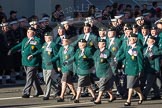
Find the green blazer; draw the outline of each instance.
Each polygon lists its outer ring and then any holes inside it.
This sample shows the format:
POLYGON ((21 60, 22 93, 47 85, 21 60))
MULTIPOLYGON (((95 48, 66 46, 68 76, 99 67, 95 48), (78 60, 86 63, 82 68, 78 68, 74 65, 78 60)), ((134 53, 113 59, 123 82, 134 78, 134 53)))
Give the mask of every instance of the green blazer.
POLYGON ((138 37, 138 40, 141 46, 142 44, 143 48, 146 47, 147 47, 147 41, 149 36, 148 35, 145 42, 145 40, 142 34, 138 37))
POLYGON ((41 54, 42 58, 42 68, 48 70, 50 70, 55 69, 53 68, 57 66, 55 65, 59 66, 59 61, 58 61, 54 64, 48 64, 54 56, 56 56, 59 50, 59 46, 58 46, 53 42, 52 41, 48 47, 46 42, 45 42, 40 50, 39 50, 32 55, 34 56, 38 56, 36 55, 41 54))
POLYGON ((99 78, 102 78, 107 77, 112 75, 111 67, 110 66, 109 61, 110 55, 110 51, 106 49, 104 51, 100 52, 99 48, 94 54, 93 58, 95 65, 96 72, 96 76, 99 78))
POLYGON ((75 54, 72 58, 68 60, 69 63, 74 62, 76 67, 75 72, 76 73, 79 75, 85 76, 90 74, 90 69, 92 68, 92 64, 93 60, 92 58, 93 54, 91 50, 93 50, 91 48, 87 47, 84 49, 84 53, 82 54, 81 55, 81 50, 79 49, 78 48, 75 54))
POLYGON ((35 36, 34 37, 29 43, 29 39, 27 37, 22 40, 22 42, 12 48, 11 47, 11 52, 14 52, 20 49, 21 49, 22 59, 22 65, 25 66, 39 66, 39 58, 40 60, 39 56, 36 56, 34 57, 30 60, 27 59, 28 56, 33 54, 34 53, 38 50, 41 49, 41 44, 40 39, 35 36))
POLYGON ((111 54, 111 59, 114 59, 115 56, 121 46, 121 40, 119 38, 115 37, 114 38, 114 39, 111 45, 110 40, 108 37, 107 42, 107 49, 110 50, 111 54))
POLYGON ((142 72, 143 70, 143 59, 142 48, 138 45, 137 45, 132 49, 134 53, 132 54, 134 55, 131 55, 128 53, 130 49, 131 51, 131 46, 126 47, 126 49, 122 50, 124 55, 119 57, 118 59, 117 57, 117 61, 124 60, 125 60, 125 73, 128 75, 132 76, 136 76, 140 73, 138 72, 142 72))
POLYGON ((152 48, 150 49, 152 50, 148 50, 148 48, 146 47, 143 52, 144 56, 144 71, 146 74, 149 73, 155 74, 155 72, 160 72, 160 62, 159 64, 160 60, 159 62, 159 57, 156 58, 152 60, 153 59, 148 59, 151 57, 149 56, 156 55, 158 53, 158 49, 154 44, 152 48))
MULTIPOLYGON (((98 47, 97 42, 97 36, 92 33, 90 33, 87 43, 87 47, 91 48, 93 53, 95 52, 97 47, 98 47)), ((81 39, 83 39, 85 34, 80 34, 82 35, 79 35, 77 40, 71 44, 72 46, 76 47, 78 45, 78 41, 81 39)))
POLYGON ((52 62, 56 62, 56 60, 60 60, 60 63, 61 71, 64 73, 72 71, 72 63, 64 64, 66 62, 72 57, 73 57, 74 53, 74 48, 73 47, 69 45, 66 51, 65 50, 63 46, 61 47, 57 55, 58 56, 53 57, 51 61, 52 62))
POLYGON ((60 36, 58 34, 54 41, 56 43, 54 44, 62 45, 60 36))

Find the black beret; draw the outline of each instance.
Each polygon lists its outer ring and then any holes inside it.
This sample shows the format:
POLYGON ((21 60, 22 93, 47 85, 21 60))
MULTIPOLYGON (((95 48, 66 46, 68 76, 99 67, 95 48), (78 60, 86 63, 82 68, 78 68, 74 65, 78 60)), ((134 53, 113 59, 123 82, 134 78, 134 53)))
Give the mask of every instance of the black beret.
POLYGON ((157 30, 157 27, 156 26, 152 26, 151 29, 152 30, 157 30))
POLYGON ((29 27, 28 30, 31 30, 35 32, 37 30, 33 27, 29 27))
POLYGON ((131 26, 129 26, 124 29, 126 30, 133 30, 131 26))
POLYGON ((143 25, 141 29, 149 29, 151 28, 147 25, 143 25))
POLYGON ((53 36, 53 32, 47 32, 43 35, 46 36, 53 36))
POLYGON ((67 35, 62 38, 64 39, 70 39, 70 36, 67 35))
POLYGON ((106 42, 106 39, 101 39, 97 42, 106 42))
POLYGON ((116 31, 116 28, 115 27, 111 27, 107 30, 110 31, 116 31))
POLYGON ((130 37, 136 37, 137 39, 137 34, 132 33, 131 32, 130 37))
POLYGON ((79 42, 87 43, 85 42, 88 42, 84 39, 80 39, 79 42))
POLYGON ((58 29, 64 29, 64 26, 60 24, 58 25, 58 29))
POLYGON ((84 23, 86 24, 83 26, 90 27, 92 26, 88 23, 84 23))
POLYGON ((128 23, 125 23, 124 26, 126 27, 130 27, 132 25, 128 23))
POLYGON ((132 24, 132 28, 138 28, 138 25, 136 24, 132 24))
POLYGON ((99 31, 106 31, 106 28, 105 27, 101 27, 100 26, 99 31))
POLYGON ((150 39, 156 40, 156 37, 152 36, 149 36, 149 40, 150 39))

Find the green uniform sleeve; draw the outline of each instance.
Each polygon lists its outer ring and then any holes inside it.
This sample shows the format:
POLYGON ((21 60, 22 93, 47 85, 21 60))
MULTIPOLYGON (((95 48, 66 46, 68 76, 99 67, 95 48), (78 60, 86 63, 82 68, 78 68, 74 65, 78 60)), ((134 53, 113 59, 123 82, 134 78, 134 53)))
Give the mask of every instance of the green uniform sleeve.
POLYGON ((13 53, 20 49, 21 49, 22 43, 21 41, 20 43, 15 46, 12 48, 11 49, 12 54, 13 53))

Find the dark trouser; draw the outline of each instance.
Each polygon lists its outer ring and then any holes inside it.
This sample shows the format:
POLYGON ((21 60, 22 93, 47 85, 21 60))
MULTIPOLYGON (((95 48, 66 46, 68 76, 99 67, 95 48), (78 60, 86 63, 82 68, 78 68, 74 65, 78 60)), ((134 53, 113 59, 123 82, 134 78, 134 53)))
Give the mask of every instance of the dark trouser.
POLYGON ((121 96, 127 96, 127 79, 125 74, 119 74, 115 76, 113 76, 117 89, 117 90, 121 96))
POLYGON ((157 85, 156 81, 157 77, 155 80, 155 82, 152 87, 153 88, 153 92, 155 97, 160 97, 160 91, 158 86, 157 85))
POLYGON ((35 95, 43 94, 43 92, 40 86, 38 79, 36 75, 37 71, 37 67, 34 67, 24 66, 24 69, 26 73, 26 82, 23 92, 23 94, 30 95, 30 93, 32 86, 34 87, 35 91, 35 95))
POLYGON ((146 87, 143 92, 143 94, 146 98, 147 97, 149 93, 151 88, 154 88, 154 92, 156 92, 155 96, 156 95, 159 95, 160 93, 158 88, 156 84, 156 76, 157 75, 153 74, 148 73, 146 76, 146 80, 147 82, 146 87))

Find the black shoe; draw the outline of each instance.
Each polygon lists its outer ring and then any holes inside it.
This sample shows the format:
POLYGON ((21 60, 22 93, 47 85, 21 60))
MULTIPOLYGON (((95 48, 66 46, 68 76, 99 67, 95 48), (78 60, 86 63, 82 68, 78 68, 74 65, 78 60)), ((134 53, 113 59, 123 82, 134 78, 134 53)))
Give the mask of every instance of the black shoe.
POLYGON ((81 97, 88 97, 90 95, 88 93, 85 93, 81 94, 81 97))
POLYGON ((59 98, 58 97, 57 102, 64 102, 64 98, 59 98))
POLYGON ((76 95, 73 95, 70 99, 70 100, 74 100, 76 97, 76 95))
POLYGON ((150 99, 152 100, 160 100, 162 98, 159 96, 155 96, 150 99))
POLYGON ((116 98, 115 96, 113 99, 107 101, 110 102, 112 102, 117 99, 116 98))
POLYGON ((49 97, 43 97, 43 100, 49 100, 49 97))
POLYGON ((94 104, 101 104, 101 101, 97 102, 94 101, 94 104))
POLYGON ((41 93, 39 94, 33 95, 33 97, 39 97, 39 95, 43 95, 43 93, 41 93))
POLYGON ((79 100, 75 99, 74 102, 75 103, 79 103, 79 100))
POLYGON ((26 94, 22 95, 22 98, 29 98, 30 96, 26 94))
POLYGON ((139 99, 138 104, 142 104, 143 100, 140 100, 139 99))
POLYGON ((127 102, 123 104, 125 105, 123 106, 131 106, 131 102, 127 102))

